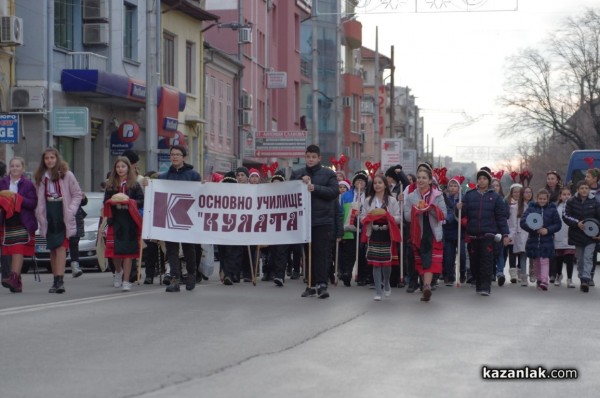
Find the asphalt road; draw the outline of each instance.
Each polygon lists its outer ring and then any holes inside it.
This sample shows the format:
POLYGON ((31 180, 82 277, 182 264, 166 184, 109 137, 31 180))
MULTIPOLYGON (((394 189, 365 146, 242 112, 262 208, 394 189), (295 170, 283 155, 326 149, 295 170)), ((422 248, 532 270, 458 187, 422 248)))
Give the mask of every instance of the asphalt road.
POLYGON ((287 397, 518 397, 597 397, 600 384, 600 328, 599 291, 593 288, 588 295, 564 286, 544 292, 511 284, 493 288, 491 297, 480 297, 469 287, 438 287, 430 303, 419 302, 419 293, 409 294, 399 288, 381 302, 373 301, 373 291, 365 287, 330 287, 331 299, 299 298, 304 286, 298 281, 287 281, 282 289, 268 282, 224 286, 215 280, 201 283, 194 291, 168 295, 160 285, 136 286, 127 294, 113 288, 111 274, 87 273, 77 280, 66 275, 66 294, 47 294, 52 275, 42 274, 42 283, 33 282, 33 275, 25 275, 23 294, 10 294, 7 289, 0 290, 0 397, 287 397), (492 368, 572 368, 578 371, 577 380, 483 380, 482 365, 492 368))

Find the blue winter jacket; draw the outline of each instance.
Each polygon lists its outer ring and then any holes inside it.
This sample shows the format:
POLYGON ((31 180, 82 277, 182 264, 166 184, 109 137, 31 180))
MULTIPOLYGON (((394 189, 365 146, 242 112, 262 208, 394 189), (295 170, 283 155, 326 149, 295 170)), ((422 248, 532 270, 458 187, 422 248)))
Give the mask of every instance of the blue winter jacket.
MULTIPOLYGON (((444 239, 452 241, 456 241, 458 238, 458 212, 455 213, 455 208, 458 201, 458 194, 456 197, 452 197, 444 193, 444 199, 447 209, 447 213, 445 223, 442 225, 443 229, 444 239)), ((464 239, 464 232, 463 230, 461 238, 464 239)))
POLYGON ((463 197, 463 206, 462 215, 467 217, 466 233, 470 236, 482 237, 487 234, 495 234, 499 233, 507 236, 509 233, 506 211, 506 204, 502 197, 492 189, 486 191, 481 193, 475 188, 467 192, 463 197))
POLYGON ((550 258, 554 256, 554 234, 561 230, 562 224, 560 216, 554 203, 550 203, 543 207, 533 201, 529 205, 520 220, 520 224, 521 228, 529 233, 526 245, 526 253, 529 258, 550 258), (534 230, 529 227, 526 222, 527 216, 532 213, 537 213, 542 215, 542 227, 548 229, 548 234, 542 236, 534 230))

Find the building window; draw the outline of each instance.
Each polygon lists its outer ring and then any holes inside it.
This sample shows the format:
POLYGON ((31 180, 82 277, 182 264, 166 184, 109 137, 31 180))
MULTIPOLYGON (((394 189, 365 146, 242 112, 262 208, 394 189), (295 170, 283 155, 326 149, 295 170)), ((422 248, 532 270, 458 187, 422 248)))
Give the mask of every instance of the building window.
POLYGON ((227 110, 226 119, 227 117, 226 124, 226 129, 227 141, 230 145, 233 138, 233 93, 232 86, 228 84, 226 87, 226 93, 227 91, 226 100, 227 110))
POLYGON ((128 59, 135 60, 137 59, 137 44, 138 40, 137 33, 137 7, 131 4, 125 3, 124 6, 124 18, 123 47, 124 51, 123 56, 128 59))
POLYGON ((163 55, 162 69, 163 83, 168 85, 175 86, 175 60, 176 56, 175 51, 175 36, 169 33, 164 32, 163 37, 163 55))
POLYGON ((74 0, 54 0, 54 24, 55 46, 73 51, 74 45, 74 0))
POLYGON ((186 92, 191 94, 195 93, 194 86, 195 81, 194 77, 195 61, 195 44, 192 42, 186 42, 186 86, 186 92))
POLYGON ((295 50, 300 53, 300 18, 298 14, 294 14, 294 40, 295 50))

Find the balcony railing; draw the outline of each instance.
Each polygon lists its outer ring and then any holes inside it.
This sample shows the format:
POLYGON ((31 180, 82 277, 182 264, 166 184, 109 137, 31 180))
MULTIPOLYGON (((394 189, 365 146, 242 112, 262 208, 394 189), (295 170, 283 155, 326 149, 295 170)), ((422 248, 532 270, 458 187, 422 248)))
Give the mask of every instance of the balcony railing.
POLYGON ((71 61, 71 69, 96 70, 106 71, 107 67, 107 57, 95 53, 89 52, 72 52, 68 54, 71 61))

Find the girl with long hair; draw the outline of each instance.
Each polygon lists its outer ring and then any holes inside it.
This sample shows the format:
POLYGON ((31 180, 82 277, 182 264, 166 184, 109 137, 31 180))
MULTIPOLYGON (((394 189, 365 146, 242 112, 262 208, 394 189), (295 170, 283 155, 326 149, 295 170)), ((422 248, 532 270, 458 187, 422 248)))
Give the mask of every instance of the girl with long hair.
POLYGON ((51 267, 54 278, 53 284, 48 293, 65 293, 64 277, 67 249, 69 245, 69 238, 76 235, 77 229, 75 217, 83 196, 78 182, 73 173, 68 169, 68 165, 62 158, 57 149, 49 147, 42 154, 40 163, 34 175, 34 179, 37 189, 38 205, 36 209, 36 215, 39 225, 39 229, 41 236, 46 238, 47 248, 50 252, 51 267))
POLYGON ((382 298, 382 272, 383 280, 384 293, 386 297, 391 295, 390 275, 391 276, 391 265, 398 265, 398 244, 400 240, 400 232, 398 225, 401 221, 398 201, 392 196, 387 179, 380 175, 375 175, 368 191, 361 213, 361 221, 363 225, 362 241, 367 241, 367 263, 373 267, 373 276, 376 293, 374 300, 379 302, 382 298))
POLYGON ((36 189, 32 181, 24 177, 25 161, 20 157, 15 157, 9 161, 9 174, 0 180, 0 204, 3 209, 2 225, 0 229, 0 241, 2 245, 2 255, 11 256, 11 272, 8 277, 2 280, 2 285, 14 293, 22 293, 21 271, 25 256, 33 257, 35 249, 35 232, 38 226, 35 215, 35 211, 38 201, 36 189))
POLYGON ((434 274, 442 274, 443 246, 443 231, 442 226, 447 210, 442 193, 432 185, 433 180, 431 170, 422 167, 417 173, 417 189, 408 195, 404 203, 404 210, 405 220, 411 223, 410 233, 415 259, 415 267, 423 282, 423 290, 421 301, 430 301, 432 293, 431 283, 434 274))
POLYGON ((113 165, 112 171, 108 179, 104 197, 104 216, 108 218, 107 244, 106 257, 112 258, 115 266, 115 272, 113 276, 113 284, 115 288, 121 287, 123 291, 131 290, 130 276, 132 267, 132 260, 139 256, 141 229, 141 217, 138 210, 143 208, 144 194, 143 189, 137 181, 137 174, 127 157, 118 157, 113 165))

